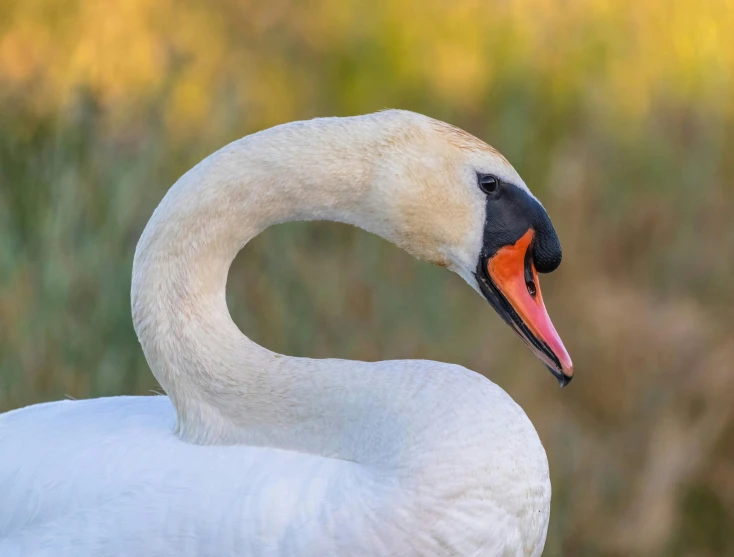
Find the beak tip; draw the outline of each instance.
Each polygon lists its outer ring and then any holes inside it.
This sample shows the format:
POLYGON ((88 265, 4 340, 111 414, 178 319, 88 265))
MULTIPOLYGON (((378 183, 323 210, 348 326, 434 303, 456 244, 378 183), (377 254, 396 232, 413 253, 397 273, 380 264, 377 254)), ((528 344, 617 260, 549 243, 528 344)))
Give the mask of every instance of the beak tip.
POLYGON ((569 364, 570 365, 563 365, 561 371, 558 370, 550 366, 546 366, 556 378, 558 380, 560 388, 567 386, 573 378, 574 371, 573 366, 569 364))
POLYGON ((570 361, 562 366, 562 371, 559 379, 560 387, 562 388, 566 386, 570 383, 573 378, 574 372, 573 364, 570 361))

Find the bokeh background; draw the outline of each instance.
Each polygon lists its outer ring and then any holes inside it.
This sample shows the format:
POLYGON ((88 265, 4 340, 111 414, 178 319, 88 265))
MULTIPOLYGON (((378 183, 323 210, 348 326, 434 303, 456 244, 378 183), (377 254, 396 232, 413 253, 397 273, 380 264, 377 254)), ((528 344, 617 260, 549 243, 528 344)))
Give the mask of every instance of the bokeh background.
POLYGON ((328 223, 288 224, 267 231, 243 250, 229 275, 229 303, 235 320, 248 335, 272 349, 295 355, 365 359, 426 358, 459 363, 485 374, 510 392, 534 421, 549 455, 554 493, 546 556, 734 556, 734 115, 734 2, 730 0, 391 0, 207 0, 0 0, 0 411, 54 398, 149 393, 157 389, 134 335, 129 310, 130 266, 137 238, 167 188, 197 161, 232 139, 281 122, 327 115, 352 115, 390 107, 411 109, 451 122, 490 142, 508 157, 548 209, 564 246, 564 263, 556 273, 541 278, 547 306, 577 366, 577 379, 563 391, 491 309, 454 275, 415 260, 380 239, 347 226, 328 223))

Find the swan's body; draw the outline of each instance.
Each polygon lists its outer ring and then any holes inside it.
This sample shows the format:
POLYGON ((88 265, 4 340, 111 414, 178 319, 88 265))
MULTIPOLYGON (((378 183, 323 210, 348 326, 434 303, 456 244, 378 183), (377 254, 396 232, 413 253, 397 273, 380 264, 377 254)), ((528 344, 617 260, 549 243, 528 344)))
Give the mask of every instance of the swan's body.
MULTIPOLYGON (((0 461, 0 477, 2 477, 2 537, 0 537, 0 556, 78 557, 79 556, 540 555, 547 528, 550 487, 544 451, 526 415, 500 389, 476 374, 450 366, 392 361, 365 372, 385 380, 403 374, 407 363, 416 371, 410 389, 437 421, 425 434, 443 442, 413 446, 397 436, 366 439, 363 447, 367 464, 306 454, 301 452, 249 446, 200 446, 183 442, 173 433, 177 416, 167 397, 117 397, 76 402, 62 401, 13 412, 3 418, 2 427, 11 431, 2 438, 3 455, 11 455, 0 461), (451 417, 452 407, 435 408, 442 385, 455 391, 462 409, 480 412, 476 419, 451 417), (483 405, 507 410, 502 423, 482 423, 483 405), (473 454, 472 460, 463 461, 459 455, 473 454)), ((357 440, 365 432, 343 424, 342 441, 357 440)), ((384 409, 366 398, 373 414, 384 409)))
MULTIPOLYGON (((262 556, 489 555, 536 556, 542 553, 549 518, 550 488, 546 456, 536 432, 522 410, 501 389, 482 376, 458 366, 418 360, 369 363, 341 360, 316 360, 278 355, 250 342, 231 321, 224 297, 228 266, 243 244, 268 226, 288 220, 330 219, 354 224, 385 237, 422 258, 453 269, 497 304, 475 273, 478 259, 489 258, 484 193, 463 183, 478 168, 528 191, 511 166, 490 148, 463 132, 413 113, 391 111, 363 117, 294 123, 247 137, 220 150, 183 176, 166 196, 143 233, 135 256, 132 299, 134 324, 151 368, 170 397, 125 397, 42 404, 0 415, 0 555, 262 556)), ((544 357, 552 359, 557 351, 551 337, 544 357)), ((562 354, 563 373, 570 375, 570 360, 562 354)), ((533 244, 542 262, 544 244, 533 244)))

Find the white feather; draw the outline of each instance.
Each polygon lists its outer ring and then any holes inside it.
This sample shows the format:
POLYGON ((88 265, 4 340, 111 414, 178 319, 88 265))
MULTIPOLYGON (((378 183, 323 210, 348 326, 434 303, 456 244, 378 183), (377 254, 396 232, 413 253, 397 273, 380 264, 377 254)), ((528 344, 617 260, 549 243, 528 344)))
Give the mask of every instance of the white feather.
POLYGON ((458 366, 421 360, 375 362, 294 358, 270 352, 247 339, 231 321, 224 296, 228 267, 241 246, 266 227, 289 220, 328 219, 351 223, 387 238, 421 258, 449 267, 476 288, 472 274, 481 246, 484 204, 475 182, 475 170, 491 171, 526 187, 500 154, 439 122, 405 111, 388 111, 362 117, 291 123, 243 138, 202 161, 174 185, 154 213, 139 242, 133 265, 132 318, 151 369, 169 396, 125 397, 41 404, 0 415, 0 555, 114 556, 287 556, 468 555, 539 556, 543 549, 549 516, 550 488, 546 455, 530 420, 505 392, 484 377, 458 366))

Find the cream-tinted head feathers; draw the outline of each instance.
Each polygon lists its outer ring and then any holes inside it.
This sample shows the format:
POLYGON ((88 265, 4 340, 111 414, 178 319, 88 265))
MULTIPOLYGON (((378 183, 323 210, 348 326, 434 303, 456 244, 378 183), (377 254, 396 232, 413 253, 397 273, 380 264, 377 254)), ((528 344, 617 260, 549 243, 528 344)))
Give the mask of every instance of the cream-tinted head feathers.
POLYGON ((383 134, 378 143, 372 194, 380 199, 380 209, 386 225, 395 229, 389 233, 384 230, 374 231, 389 238, 402 248, 419 258, 457 272, 473 287, 477 287, 473 275, 482 246, 484 224, 486 216, 486 197, 477 184, 477 174, 490 174, 527 191, 525 184, 511 165, 498 151, 472 135, 451 125, 411 112, 399 110, 389 110, 370 116, 380 121, 383 134))

